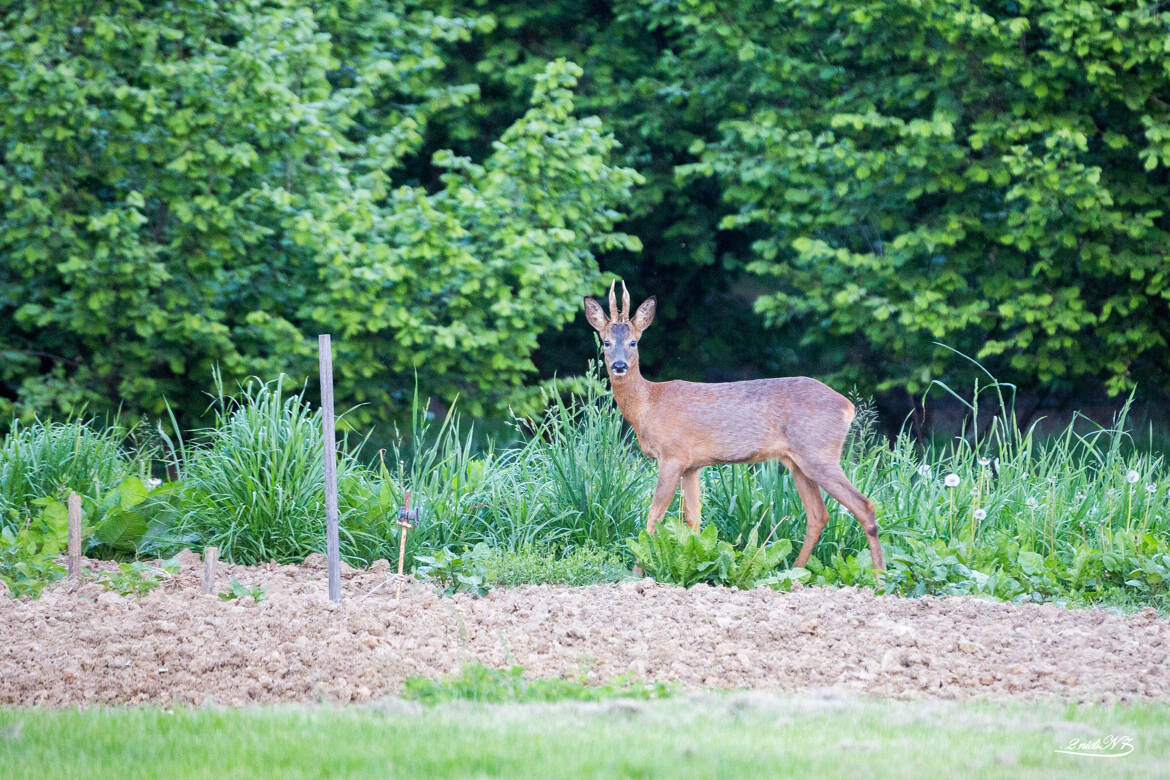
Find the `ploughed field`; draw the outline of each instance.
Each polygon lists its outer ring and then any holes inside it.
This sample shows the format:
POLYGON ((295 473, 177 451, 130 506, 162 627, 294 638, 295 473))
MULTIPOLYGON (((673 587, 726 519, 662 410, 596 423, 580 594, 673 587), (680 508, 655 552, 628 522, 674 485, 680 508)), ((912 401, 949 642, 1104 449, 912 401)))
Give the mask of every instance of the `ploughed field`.
MULTIPOLYGON (((408 676, 438 677, 457 672, 467 661, 500 667, 521 665, 531 677, 580 676, 600 682, 625 674, 652 681, 676 681, 685 687, 800 690, 835 688, 884 696, 948 698, 1051 698, 1093 702, 1170 699, 1170 622, 1151 609, 1129 616, 1102 609, 1072 610, 1053 605, 999 603, 968 597, 906 599, 850 588, 798 588, 790 593, 700 586, 687 590, 646 580, 584 587, 534 586, 493 590, 485 597, 442 597, 427 583, 406 579, 401 600, 394 599, 398 581, 385 560, 368 570, 343 569, 343 601, 328 602, 324 558, 312 555, 303 566, 219 566, 217 591, 226 590, 230 578, 265 589, 266 601, 200 596, 201 565, 196 554, 183 552, 178 574, 140 598, 119 596, 90 581, 54 583, 35 601, 0 599, 0 703, 7 705, 63 705, 109 703, 188 703, 361 702, 397 694, 408 676)), ((115 568, 113 563, 86 559, 90 571, 115 568)))

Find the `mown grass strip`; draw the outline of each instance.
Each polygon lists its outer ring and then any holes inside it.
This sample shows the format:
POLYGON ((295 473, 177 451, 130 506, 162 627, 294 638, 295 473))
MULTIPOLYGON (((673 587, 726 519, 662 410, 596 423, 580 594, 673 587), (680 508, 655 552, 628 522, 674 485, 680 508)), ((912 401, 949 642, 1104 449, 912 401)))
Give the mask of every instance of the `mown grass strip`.
POLYGON ((497 705, 449 703, 426 709, 399 700, 369 708, 162 709, 10 710, 0 713, 0 776, 49 778, 328 777, 691 777, 750 778, 796 776, 834 777, 1082 777, 1089 773, 1120 777, 1164 776, 1170 767, 1164 747, 1170 743, 1170 709, 1165 705, 1076 706, 1053 703, 973 703, 855 699, 848 696, 741 694, 699 694, 657 701, 497 705), (1085 742, 1110 736, 1129 738, 1135 748, 1129 755, 1111 760, 1057 753, 1074 739, 1085 742))

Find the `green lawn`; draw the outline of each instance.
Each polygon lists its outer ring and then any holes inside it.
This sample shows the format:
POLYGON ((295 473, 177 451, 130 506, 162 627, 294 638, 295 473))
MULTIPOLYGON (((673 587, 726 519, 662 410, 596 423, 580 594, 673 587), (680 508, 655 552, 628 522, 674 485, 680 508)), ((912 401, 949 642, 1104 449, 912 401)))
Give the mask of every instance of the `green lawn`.
POLYGON ((0 711, 0 776, 17 778, 354 777, 672 777, 766 778, 779 776, 936 778, 943 777, 1149 777, 1170 775, 1170 705, 1086 706, 1052 704, 913 702, 835 696, 748 694, 684 694, 667 700, 540 703, 493 705, 452 702, 429 708, 395 700, 380 706, 341 709, 291 706, 260 709, 161 709, 13 710, 0 711), (1054 752, 1074 738, 1086 741, 1112 736, 1131 738, 1135 750, 1121 759, 1072 756, 1054 752))

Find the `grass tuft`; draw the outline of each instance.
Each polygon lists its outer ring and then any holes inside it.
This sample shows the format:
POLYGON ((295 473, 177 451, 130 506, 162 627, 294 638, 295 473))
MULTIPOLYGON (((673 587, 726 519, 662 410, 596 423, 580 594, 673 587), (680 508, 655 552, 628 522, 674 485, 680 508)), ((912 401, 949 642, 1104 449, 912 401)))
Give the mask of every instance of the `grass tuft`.
POLYGON ((488 703, 575 701, 597 701, 616 698, 659 699, 672 695, 677 688, 665 683, 642 683, 625 674, 605 684, 589 685, 584 676, 574 679, 546 678, 525 679, 523 667, 513 666, 508 669, 496 669, 477 664, 469 663, 464 665, 460 675, 439 681, 421 677, 412 677, 405 680, 404 697, 431 705, 446 701, 461 700, 488 703))
POLYGON ((66 422, 36 422, 25 427, 16 420, 0 447, 0 528, 17 529, 37 512, 32 502, 43 497, 64 502, 71 490, 80 495, 94 497, 104 495, 139 466, 123 447, 130 432, 116 425, 103 427, 92 420, 74 419, 66 422))

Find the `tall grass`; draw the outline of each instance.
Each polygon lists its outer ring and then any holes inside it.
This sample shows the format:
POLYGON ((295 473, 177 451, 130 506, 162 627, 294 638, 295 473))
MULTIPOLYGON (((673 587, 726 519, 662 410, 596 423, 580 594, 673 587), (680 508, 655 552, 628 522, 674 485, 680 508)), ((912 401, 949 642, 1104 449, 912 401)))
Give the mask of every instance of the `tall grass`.
POLYGON ((124 446, 130 431, 118 426, 101 426, 92 420, 74 419, 66 422, 36 422, 26 427, 14 422, 0 449, 0 527, 11 528, 24 523, 33 512, 31 502, 35 499, 47 497, 64 501, 70 491, 94 498, 105 494, 129 474, 143 470, 150 454, 135 458, 124 446))
POLYGON ((653 487, 653 473, 595 374, 582 395, 573 397, 550 391, 546 412, 537 419, 513 421, 523 443, 498 453, 491 444, 477 450, 473 430, 464 427, 453 408, 435 428, 417 397, 413 406, 409 435, 397 434, 386 459, 391 464, 382 469, 382 479, 397 503, 408 486, 420 513, 418 528, 408 536, 408 550, 485 542, 494 548, 516 551, 535 545, 565 551, 589 548, 615 548, 636 531, 644 517, 643 492, 653 487))
MULTIPOLYGON (((286 394, 282 376, 273 382, 249 381, 236 396, 227 396, 220 384, 214 404, 214 425, 200 433, 197 441, 188 446, 179 471, 183 484, 179 508, 169 532, 172 538, 199 540, 197 546, 217 546, 223 559, 237 563, 298 562, 311 552, 325 552, 324 470, 320 411, 313 411, 301 393, 286 394)), ((343 442, 339 452, 337 472, 342 496, 348 497, 341 507, 341 551, 350 562, 366 563, 384 554, 385 534, 369 527, 368 516, 356 511, 351 498, 367 496, 369 477, 343 442)))
POLYGON ((915 460, 912 450, 900 442, 882 456, 892 467, 894 480, 880 486, 879 496, 894 510, 895 521, 911 521, 917 532, 968 546, 992 536, 1009 533, 1024 549, 1047 554, 1059 551, 1064 544, 1090 542, 1105 549, 1117 543, 1118 532, 1131 541, 1152 531, 1165 535, 1168 525, 1165 508, 1170 482, 1161 456, 1133 447, 1126 423, 1130 402, 1126 402, 1111 426, 1102 426, 1078 416, 1060 433, 1038 441, 1034 425, 1020 428, 1010 398, 1003 395, 1011 387, 993 381, 983 387, 977 386, 969 404, 971 426, 944 447, 915 460), (988 413, 980 401, 986 393, 994 396, 993 421, 984 434, 975 435, 980 416, 988 413))
MULTIPOLYGON (((483 451, 476 447, 474 427, 463 425, 455 404, 451 406, 436 428, 426 404, 416 392, 412 402, 409 428, 405 432, 397 430, 388 451, 382 455, 376 471, 380 502, 368 506, 368 512, 393 512, 405 502, 405 491, 411 490, 411 504, 418 512, 418 521, 408 535, 408 551, 411 555, 420 550, 429 550, 451 545, 469 546, 490 536, 485 533, 480 512, 487 480, 499 475, 490 443, 483 451)), ((396 540, 399 529, 395 525, 388 533, 396 540)))
POLYGON ((541 526, 544 539, 566 548, 621 546, 624 539, 635 534, 644 520, 647 491, 653 490, 654 472, 640 451, 631 432, 594 371, 581 396, 570 398, 554 391, 548 397, 549 404, 542 418, 534 422, 526 445, 515 454, 514 467, 524 480, 511 506, 532 513, 538 508, 544 515, 541 526))
MULTIPOLYGON (((1127 427, 1128 402, 1108 427, 1078 416, 1057 434, 1038 438, 1035 423, 1022 428, 1014 412, 1014 388, 987 375, 988 381, 976 384, 969 401, 941 382, 934 386, 966 403, 969 415, 961 433, 944 445, 921 448, 905 433, 892 444, 857 448, 848 455, 847 470, 859 488, 874 499, 892 573, 886 587, 907 592, 976 592, 1016 599, 1066 598, 1166 605, 1170 578, 1170 514, 1166 510, 1170 481, 1162 456, 1135 446, 1127 427)), ((853 519, 830 502, 831 519, 813 563, 842 569, 844 560, 833 556, 864 549, 864 539, 853 519)))
MULTIPOLYGON (((1014 388, 987 376, 968 398, 937 382, 934 387, 965 402, 969 419, 959 435, 942 444, 922 445, 905 432, 890 444, 877 435, 873 412, 861 402, 843 464, 853 484, 874 500, 890 570, 885 587, 904 593, 979 592, 1006 598, 1064 598, 1070 594, 1128 604, 1167 603, 1170 594, 1170 479, 1162 456, 1136 445, 1127 429, 1128 403, 1109 427, 1079 417, 1057 434, 1038 438, 1035 424, 1022 428, 1014 413, 1014 388)), ((656 464, 642 454, 595 367, 574 394, 550 390, 546 411, 536 418, 513 420, 520 442, 503 449, 477 444, 474 428, 464 424, 455 408, 435 421, 416 394, 409 424, 371 466, 358 462, 357 447, 342 446, 338 464, 343 555, 354 564, 397 555, 399 529, 395 517, 408 489, 420 516, 408 539, 408 558, 446 546, 461 548, 484 542, 496 550, 517 553, 537 548, 565 557, 592 550, 629 557, 624 541, 643 527, 656 479, 656 464)), ((218 546, 226 561, 296 561, 325 547, 320 416, 299 393, 287 394, 281 381, 252 381, 232 398, 217 388, 214 424, 173 457, 181 478, 176 490, 163 491, 170 542, 218 546)), ((0 506, 5 524, 14 523, 32 499, 73 489, 101 495, 142 462, 121 448, 124 432, 73 421, 14 428, 0 448, 0 506)), ((800 544, 807 521, 790 476, 777 464, 711 466, 703 474, 703 518, 731 542, 755 529, 800 544)), ((865 540, 855 519, 833 500, 828 500, 829 522, 808 566, 817 582, 873 582, 865 540)), ((682 511, 677 497, 668 512, 682 511)))
MULTIPOLYGON (((1079 418, 1058 435, 1038 440, 1034 426, 1021 429, 1014 414, 1010 386, 991 381, 977 386, 969 402, 969 426, 944 446, 922 446, 905 432, 891 444, 877 436, 873 412, 862 403, 848 441, 844 466, 854 484, 874 500, 891 571, 887 588, 904 592, 985 592, 1007 598, 1049 598, 1081 590, 1090 598, 1162 599, 1170 573, 1166 498, 1170 483, 1162 458, 1133 446, 1125 427, 1125 408, 1112 426, 1102 428, 1079 418)), ((341 465, 344 528, 354 559, 395 555, 398 529, 393 516, 409 488, 420 516, 408 542, 408 553, 486 543, 498 550, 519 551, 538 546, 560 556, 582 550, 608 550, 626 556, 624 541, 642 528, 656 478, 655 463, 643 456, 596 371, 577 396, 551 392, 545 413, 533 420, 515 420, 522 441, 506 450, 475 446, 475 435, 454 410, 435 422, 416 397, 410 425, 373 469, 363 468, 347 453, 341 465)), ((278 389, 255 395, 216 422, 209 453, 199 449, 186 472, 188 515, 218 517, 215 528, 199 529, 206 542, 251 544, 251 555, 294 558, 321 546, 319 420, 299 398, 280 401, 278 389), (266 524, 240 522, 246 506, 255 508, 266 524), (263 526, 272 542, 254 543, 255 528, 263 526), (282 469, 297 479, 276 479, 267 473, 282 469)), ((755 528, 800 543, 807 519, 789 475, 775 463, 718 466, 704 470, 704 520, 733 542, 755 528)), ((855 518, 829 499, 829 522, 809 564, 819 582, 875 582, 867 570, 868 549, 855 518)), ((678 498, 668 511, 681 512, 678 498)))

